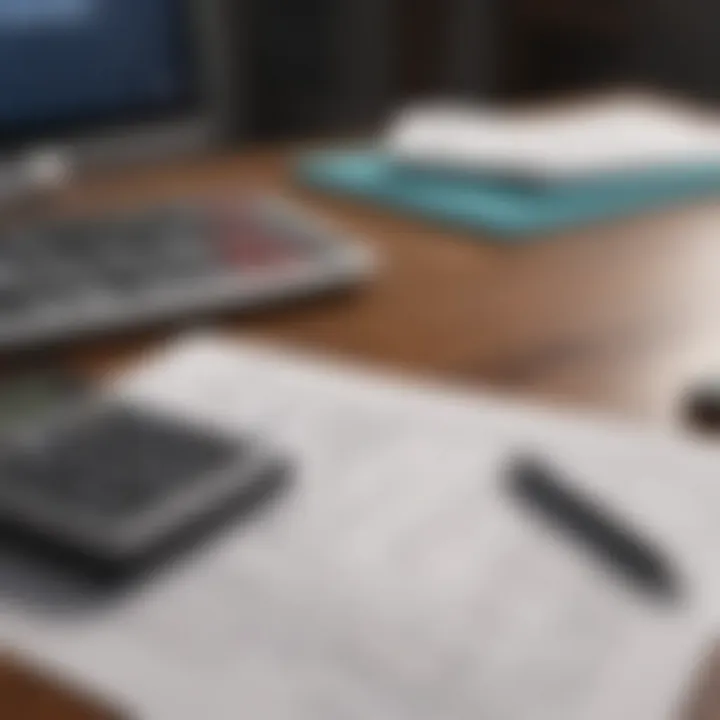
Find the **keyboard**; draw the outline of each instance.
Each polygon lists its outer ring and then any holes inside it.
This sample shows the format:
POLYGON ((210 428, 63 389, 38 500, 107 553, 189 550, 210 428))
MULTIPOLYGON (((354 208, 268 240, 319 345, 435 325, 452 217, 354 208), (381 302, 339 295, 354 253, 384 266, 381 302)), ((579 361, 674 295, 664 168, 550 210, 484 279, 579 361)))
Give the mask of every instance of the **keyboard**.
POLYGON ((200 201, 142 209, 123 214, 69 219, 9 230, 0 235, 0 349, 68 339, 86 333, 127 328, 224 309, 243 310, 352 285, 368 276, 373 264, 370 252, 363 244, 343 236, 320 219, 281 199, 266 197, 239 201, 231 205, 200 201))

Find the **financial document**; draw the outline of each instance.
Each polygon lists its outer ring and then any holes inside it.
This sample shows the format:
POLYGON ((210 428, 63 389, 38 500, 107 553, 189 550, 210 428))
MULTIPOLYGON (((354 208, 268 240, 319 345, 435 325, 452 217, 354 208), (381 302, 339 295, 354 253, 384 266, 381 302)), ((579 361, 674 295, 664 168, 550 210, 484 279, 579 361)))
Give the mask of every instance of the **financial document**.
POLYGON ((480 396, 395 380, 339 363, 221 337, 200 335, 183 340, 114 383, 115 393, 242 434, 258 434, 291 458, 294 479, 286 495, 273 507, 221 534, 197 552, 116 601, 73 613, 49 613, 11 599, 5 578, 0 605, 0 635, 5 645, 99 694, 142 720, 235 720, 246 717, 261 720, 643 720, 679 719, 700 667, 715 642, 719 580, 714 560, 720 550, 720 453, 640 431, 508 404, 480 396), (664 550, 681 575, 682 600, 668 604, 642 593, 588 553, 514 504, 503 483, 507 464, 517 452, 545 458, 664 550))

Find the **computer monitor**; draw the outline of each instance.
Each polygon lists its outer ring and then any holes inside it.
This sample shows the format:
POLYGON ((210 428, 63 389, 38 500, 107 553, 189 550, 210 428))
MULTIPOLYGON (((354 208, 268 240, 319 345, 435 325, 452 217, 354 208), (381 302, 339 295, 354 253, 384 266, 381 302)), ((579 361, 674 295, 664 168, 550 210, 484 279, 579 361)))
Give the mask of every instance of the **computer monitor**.
POLYGON ((22 163, 40 154, 57 153, 74 166, 124 161, 200 149, 216 141, 225 129, 232 91, 227 52, 224 0, 0 0, 0 160, 2 165, 22 163))

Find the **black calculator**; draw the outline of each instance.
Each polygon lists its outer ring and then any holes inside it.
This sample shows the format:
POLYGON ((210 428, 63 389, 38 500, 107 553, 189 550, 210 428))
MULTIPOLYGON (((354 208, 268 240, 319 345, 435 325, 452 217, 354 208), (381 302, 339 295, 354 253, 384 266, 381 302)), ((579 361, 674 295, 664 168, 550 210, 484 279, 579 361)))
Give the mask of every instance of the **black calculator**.
POLYGON ((224 521, 274 495, 288 480, 288 465, 278 454, 262 446, 256 439, 241 440, 158 411, 107 398, 85 398, 79 403, 56 402, 30 421, 27 417, 3 432, 0 447, 0 529, 6 536, 59 556, 101 576, 122 577, 139 570, 186 545, 224 521))

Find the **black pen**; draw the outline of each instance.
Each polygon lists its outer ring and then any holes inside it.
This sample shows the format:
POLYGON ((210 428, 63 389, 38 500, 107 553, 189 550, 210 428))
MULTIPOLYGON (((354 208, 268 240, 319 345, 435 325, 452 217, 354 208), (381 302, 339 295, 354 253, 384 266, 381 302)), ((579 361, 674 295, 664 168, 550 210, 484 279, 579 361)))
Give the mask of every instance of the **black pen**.
POLYGON ((559 530, 570 536, 636 585, 656 596, 664 598, 676 598, 679 593, 680 585, 675 571, 666 555, 648 539, 643 537, 617 518, 615 513, 583 494, 541 462, 527 458, 520 458, 511 463, 509 477, 509 487, 514 498, 520 501, 532 511, 540 513, 559 530))

